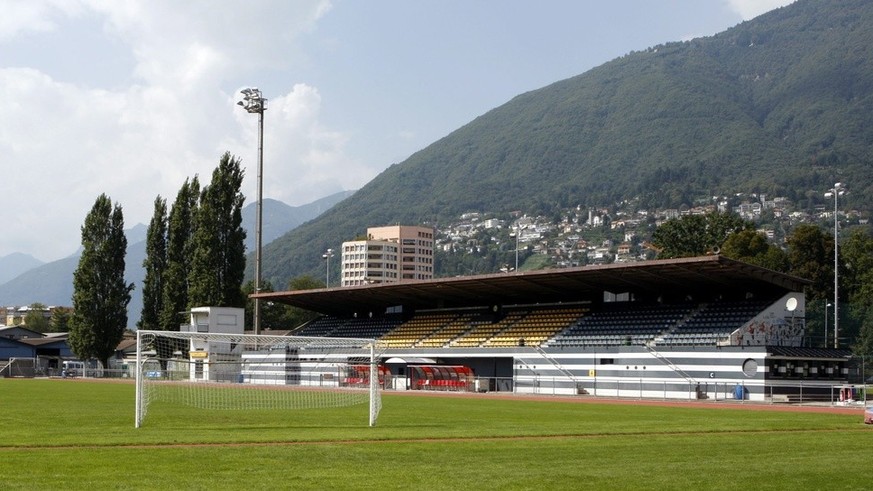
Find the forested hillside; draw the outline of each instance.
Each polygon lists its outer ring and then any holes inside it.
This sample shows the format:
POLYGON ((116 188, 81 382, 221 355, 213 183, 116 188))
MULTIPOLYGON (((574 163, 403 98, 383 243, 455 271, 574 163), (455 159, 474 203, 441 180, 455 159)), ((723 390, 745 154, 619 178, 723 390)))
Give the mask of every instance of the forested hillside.
POLYGON ((643 206, 679 206, 709 196, 739 192, 755 192, 786 196, 804 207, 826 202, 821 193, 839 180, 852 183, 847 203, 866 210, 873 209, 871 171, 873 147, 873 2, 861 0, 802 0, 710 37, 670 43, 633 52, 583 74, 519 96, 480 117, 386 171, 329 212, 273 242, 264 250, 264 276, 279 287, 301 273, 320 274, 323 251, 363 232, 368 225, 442 223, 466 211, 502 212, 516 210, 533 213, 575 205, 606 205, 637 196, 643 206))

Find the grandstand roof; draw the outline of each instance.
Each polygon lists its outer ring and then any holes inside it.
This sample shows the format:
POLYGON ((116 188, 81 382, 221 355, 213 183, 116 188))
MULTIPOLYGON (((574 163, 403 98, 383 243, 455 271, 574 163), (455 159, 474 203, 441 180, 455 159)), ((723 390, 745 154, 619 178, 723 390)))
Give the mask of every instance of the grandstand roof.
POLYGON ((721 292, 749 292, 759 295, 774 295, 801 290, 807 281, 796 277, 715 255, 701 257, 659 260, 513 273, 502 273, 362 286, 264 293, 252 296, 267 301, 274 301, 325 314, 340 315, 369 312, 379 313, 390 307, 401 305, 412 310, 519 304, 575 302, 601 299, 604 291, 616 293, 630 292, 640 296, 655 297, 662 294, 685 295, 715 294, 721 292))

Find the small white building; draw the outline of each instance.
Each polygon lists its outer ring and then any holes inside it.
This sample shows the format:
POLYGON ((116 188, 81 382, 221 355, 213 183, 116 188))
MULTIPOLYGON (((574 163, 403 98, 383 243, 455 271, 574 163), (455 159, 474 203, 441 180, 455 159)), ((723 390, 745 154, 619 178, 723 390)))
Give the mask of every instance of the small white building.
MULTIPOLYGON (((208 341, 191 339, 189 349, 188 356, 192 363, 190 365, 191 379, 196 380, 225 381, 233 381, 238 377, 242 351, 243 347, 241 343, 236 343, 225 340, 212 340, 208 341)), ((190 322, 187 326, 181 326, 182 330, 201 333, 244 334, 244 309, 228 307, 196 307, 189 310, 190 322)))

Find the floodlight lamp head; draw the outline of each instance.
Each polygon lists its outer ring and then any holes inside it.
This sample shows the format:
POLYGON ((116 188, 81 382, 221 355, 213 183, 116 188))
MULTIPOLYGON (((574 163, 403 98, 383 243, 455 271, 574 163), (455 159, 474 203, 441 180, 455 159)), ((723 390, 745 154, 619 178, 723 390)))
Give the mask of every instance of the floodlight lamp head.
POLYGON ((259 88, 245 88, 240 91, 244 96, 243 101, 238 102, 237 104, 243 107, 250 113, 262 113, 266 108, 266 99, 263 98, 259 88))

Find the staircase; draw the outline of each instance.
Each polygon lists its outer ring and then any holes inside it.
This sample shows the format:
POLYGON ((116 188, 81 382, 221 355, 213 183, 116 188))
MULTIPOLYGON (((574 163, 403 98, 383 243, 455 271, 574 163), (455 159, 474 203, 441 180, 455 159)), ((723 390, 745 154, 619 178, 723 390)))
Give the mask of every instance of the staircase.
POLYGON ((701 398, 698 381, 682 370, 669 359, 654 349, 651 342, 644 345, 648 352, 674 371, 690 384, 697 387, 697 399, 701 398))
POLYGON ((586 392, 575 375, 565 368, 547 353, 538 346, 534 346, 533 348, 539 355, 571 380, 576 388, 576 392, 579 394, 588 394, 586 392))

